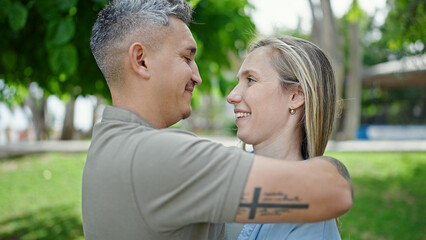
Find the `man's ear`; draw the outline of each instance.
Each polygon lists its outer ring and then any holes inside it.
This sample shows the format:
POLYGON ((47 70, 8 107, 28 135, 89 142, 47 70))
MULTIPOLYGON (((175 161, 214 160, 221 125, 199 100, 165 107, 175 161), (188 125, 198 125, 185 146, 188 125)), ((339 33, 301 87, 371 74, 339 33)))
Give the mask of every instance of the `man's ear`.
POLYGON ((305 102, 305 98, 304 93, 302 90, 301 86, 297 86, 297 88, 293 89, 290 95, 289 103, 290 103, 291 108, 296 109, 297 109, 303 106, 305 102))
POLYGON ((148 68, 146 64, 147 48, 140 43, 138 42, 132 44, 129 48, 128 53, 131 68, 133 69, 135 73, 141 76, 141 77, 145 79, 149 79, 150 78, 150 74, 148 68))

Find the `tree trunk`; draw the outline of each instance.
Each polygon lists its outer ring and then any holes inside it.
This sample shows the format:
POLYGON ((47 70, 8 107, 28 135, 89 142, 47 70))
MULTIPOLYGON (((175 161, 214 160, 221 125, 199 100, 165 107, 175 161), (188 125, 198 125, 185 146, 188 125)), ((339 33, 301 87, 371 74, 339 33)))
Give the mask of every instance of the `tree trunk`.
POLYGON ((337 113, 337 117, 335 119, 333 131, 331 138, 335 138, 337 132, 340 127, 340 119, 339 115, 343 90, 344 70, 344 63, 341 45, 341 39, 331 7, 330 0, 321 0, 320 5, 313 4, 312 0, 309 0, 313 19, 311 37, 310 36, 311 41, 320 47, 328 56, 331 62, 332 67, 335 72, 336 85, 337 105, 338 109, 336 109, 337 113))
POLYGON ((92 124, 90 129, 88 133, 90 135, 86 137, 91 137, 93 130, 94 126, 102 117, 102 115, 98 116, 98 112, 101 105, 106 105, 105 100, 99 96, 97 94, 96 96, 95 103, 94 103, 92 119, 92 124))
POLYGON ((349 61, 350 65, 347 84, 345 94, 347 98, 345 110, 344 122, 342 134, 342 140, 352 140, 356 138, 356 134, 360 123, 361 99, 361 95, 362 81, 361 77, 362 67, 361 50, 359 38, 359 23, 355 23, 349 25, 349 61))
POLYGON ((73 96, 66 105, 66 109, 63 127, 61 136, 61 140, 72 140, 74 135, 74 111, 75 99, 73 96))
POLYGON ((317 11, 321 11, 320 6, 316 5, 311 1, 313 0, 308 0, 311 9, 312 21, 312 26, 310 40, 314 43, 321 47, 322 43, 321 38, 321 26, 322 18, 319 16, 322 16, 322 13, 317 11))
POLYGON ((48 139, 48 133, 45 119, 46 107, 46 101, 42 96, 40 99, 36 99, 30 94, 29 98, 26 100, 26 104, 31 110, 32 115, 32 119, 34 126, 36 138, 37 141, 45 140, 48 139))

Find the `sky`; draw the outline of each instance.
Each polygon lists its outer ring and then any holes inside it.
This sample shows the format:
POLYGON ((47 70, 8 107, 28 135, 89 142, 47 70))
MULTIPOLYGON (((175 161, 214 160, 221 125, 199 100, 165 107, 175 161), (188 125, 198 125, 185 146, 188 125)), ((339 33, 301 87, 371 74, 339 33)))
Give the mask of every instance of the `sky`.
MULTIPOLYGON (((248 0, 255 6, 256 9, 253 13, 253 20, 259 31, 263 34, 268 35, 272 34, 274 27, 283 27, 292 29, 296 28, 299 17, 301 20, 301 24, 303 31, 310 32, 312 18, 311 16, 311 12, 308 0, 248 0)), ((385 10, 386 0, 358 0, 360 7, 370 16, 374 14, 378 23, 383 23, 387 13, 385 10), (377 8, 379 11, 375 12, 377 8)), ((352 0, 330 0, 333 12, 336 17, 342 17, 349 9, 352 3, 352 0)), ((313 0, 314 3, 320 0, 313 0)))
MULTIPOLYGON (((311 14, 308 0, 248 0, 255 6, 255 10, 252 14, 253 20, 256 25, 259 32, 265 35, 272 34, 274 27, 280 27, 292 29, 296 28, 299 17, 301 20, 303 31, 309 33, 311 26, 311 14)), ((0 103, 0 145, 5 142, 5 129, 9 127, 17 131, 24 129, 28 126, 29 122, 25 117, 25 113, 30 111, 27 109, 16 109, 11 111, 2 103, 0 103)), ((76 129, 88 130, 90 128, 92 119, 93 97, 80 97, 76 100, 75 107, 75 125, 76 129)), ((360 6, 369 16, 375 14, 376 20, 378 24, 383 23, 386 15, 385 5, 387 0, 357 0, 360 6)), ((55 128, 60 128, 65 114, 65 105, 55 96, 48 97, 48 108, 53 115, 53 124, 55 128)), ((352 0, 331 0, 332 10, 336 17, 340 17, 344 15, 350 7, 352 0)), ((320 0, 312 0, 317 3, 320 0)))

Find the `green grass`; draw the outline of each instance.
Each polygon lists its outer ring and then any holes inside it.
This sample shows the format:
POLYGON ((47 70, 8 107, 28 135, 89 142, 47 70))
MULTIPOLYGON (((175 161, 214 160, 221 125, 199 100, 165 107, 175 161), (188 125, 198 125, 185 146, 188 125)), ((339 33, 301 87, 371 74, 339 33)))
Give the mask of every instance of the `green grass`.
MULTIPOLYGON (((352 209, 341 218, 341 234, 343 240, 371 239, 376 240, 408 239, 413 240, 426 240, 426 234, 426 201, 426 152, 379 152, 375 153, 349 152, 327 152, 327 154, 343 161, 350 171, 355 191, 354 205, 352 209)), ((83 239, 81 223, 81 180, 86 154, 69 154, 51 153, 49 154, 33 155, 20 158, 0 160, 0 239, 5 240, 20 239, 24 240, 37 239, 83 239)))
POLYGON ((354 204, 352 209, 341 218, 341 235, 343 240, 356 240, 360 239, 385 240, 399 239, 416 240, 426 240, 426 152, 385 152, 371 153, 349 152, 342 153, 334 152, 329 152, 326 154, 341 160, 345 163, 350 172, 354 187, 354 204))
POLYGON ((5 160, 0 160, 0 239, 4 240, 19 239, 25 240, 34 239, 84 239, 81 224, 81 183, 82 175, 86 154, 69 154, 51 153, 53 154, 33 155, 20 158, 5 160))

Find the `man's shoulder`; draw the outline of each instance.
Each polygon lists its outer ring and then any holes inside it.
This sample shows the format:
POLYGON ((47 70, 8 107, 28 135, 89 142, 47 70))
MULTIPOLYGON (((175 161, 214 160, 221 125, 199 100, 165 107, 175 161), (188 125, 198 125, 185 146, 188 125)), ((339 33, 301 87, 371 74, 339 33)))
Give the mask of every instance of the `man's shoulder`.
POLYGON ((188 136, 197 137, 197 138, 199 137, 195 134, 187 130, 185 130, 177 128, 167 128, 163 129, 158 129, 158 131, 159 131, 166 134, 183 134, 188 136))
POLYGON ((130 122, 110 121, 105 121, 95 126, 92 140, 95 138, 100 139, 106 138, 110 140, 129 139, 127 140, 134 139, 132 140, 141 139, 139 140, 145 139, 151 141, 159 141, 166 142, 172 140, 188 140, 195 141, 199 139, 199 137, 193 133, 189 131, 174 128, 160 129, 155 128, 142 124, 134 123, 130 122))

